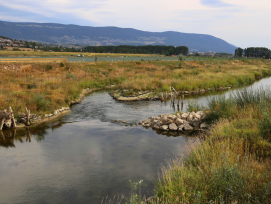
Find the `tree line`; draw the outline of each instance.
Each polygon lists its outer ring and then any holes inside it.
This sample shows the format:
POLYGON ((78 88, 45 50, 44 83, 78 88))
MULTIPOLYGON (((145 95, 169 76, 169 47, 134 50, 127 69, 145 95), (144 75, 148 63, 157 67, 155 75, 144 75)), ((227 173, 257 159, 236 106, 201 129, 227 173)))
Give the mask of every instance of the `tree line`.
POLYGON ((243 57, 241 56, 250 57, 259 58, 270 59, 271 55, 271 50, 267 48, 263 47, 251 47, 243 49, 239 47, 235 51, 235 57, 243 57))
POLYGON ((174 55, 178 55, 182 54, 183 55, 187 55, 189 50, 188 47, 184 46, 176 46, 178 47, 173 46, 155 45, 138 46, 126 45, 120 45, 118 46, 88 46, 83 49, 85 52, 102 53, 122 53, 141 54, 159 54, 169 56, 174 55))

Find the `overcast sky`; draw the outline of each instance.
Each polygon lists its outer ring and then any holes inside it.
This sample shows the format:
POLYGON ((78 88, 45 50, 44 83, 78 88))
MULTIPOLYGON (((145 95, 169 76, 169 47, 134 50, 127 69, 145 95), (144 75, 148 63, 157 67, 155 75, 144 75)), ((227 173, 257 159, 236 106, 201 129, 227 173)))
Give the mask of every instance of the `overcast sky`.
POLYGON ((16 22, 44 22, 70 24, 74 24, 86 26, 115 26, 125 28, 133 28, 146 31, 160 32, 163 31, 176 31, 188 33, 194 33, 209 34, 225 40, 230 43, 243 48, 253 46, 271 48, 271 0, 167 0, 75 0, 44 0, 40 1, 34 0, 0 0, 0 20, 16 22))

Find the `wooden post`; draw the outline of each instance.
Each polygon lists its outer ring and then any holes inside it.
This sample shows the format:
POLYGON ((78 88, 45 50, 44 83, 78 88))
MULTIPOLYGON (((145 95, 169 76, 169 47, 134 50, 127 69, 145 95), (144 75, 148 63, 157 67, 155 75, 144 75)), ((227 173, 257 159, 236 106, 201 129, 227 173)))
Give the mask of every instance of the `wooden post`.
POLYGON ((4 116, 1 121, 0 128, 0 130, 2 130, 4 123, 4 119, 5 121, 4 116))
POLYGON ((166 100, 168 96, 167 95, 167 90, 165 93, 165 98, 166 100))
POLYGON ((17 128, 16 122, 15 121, 13 112, 11 107, 9 107, 9 108, 11 114, 11 118, 13 126, 13 127, 17 128))
POLYGON ((172 103, 174 106, 175 102, 175 94, 173 94, 172 101, 173 99, 172 103))
POLYGON ((27 109, 27 107, 25 107, 26 114, 27 116, 26 125, 29 126, 30 126, 30 110, 27 109))
POLYGON ((179 97, 177 106, 178 105, 179 106, 180 105, 181 97, 180 95, 179 97))
POLYGON ((184 94, 182 94, 182 102, 181 107, 182 105, 181 110, 183 110, 183 106, 184 98, 184 94))
POLYGON ((4 141, 5 141, 5 137, 2 131, 0 131, 0 135, 1 135, 4 141))
POLYGON ((161 100, 163 100, 163 93, 161 91, 161 100))

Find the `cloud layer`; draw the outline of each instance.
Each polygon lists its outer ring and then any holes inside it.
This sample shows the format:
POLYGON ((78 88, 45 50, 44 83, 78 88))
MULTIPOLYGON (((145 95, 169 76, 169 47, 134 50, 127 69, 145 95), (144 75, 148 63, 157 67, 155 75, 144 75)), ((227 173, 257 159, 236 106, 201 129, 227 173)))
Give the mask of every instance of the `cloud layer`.
POLYGON ((27 0, 13 0, 12 3, 8 0, 0 0, 0 20, 10 21, 31 22, 48 22, 70 24, 75 24, 87 26, 113 26, 134 28, 147 31, 161 32, 170 30, 182 32, 210 34, 223 39, 237 46, 245 47, 254 46, 262 46, 271 48, 271 29, 267 26, 270 24, 271 10, 271 0, 260 0, 256 1, 252 0, 192 0, 188 1, 180 0, 173 0, 169 1, 159 0, 150 0, 146 1, 140 0, 135 1, 127 0, 48 0, 41 1, 27 0))

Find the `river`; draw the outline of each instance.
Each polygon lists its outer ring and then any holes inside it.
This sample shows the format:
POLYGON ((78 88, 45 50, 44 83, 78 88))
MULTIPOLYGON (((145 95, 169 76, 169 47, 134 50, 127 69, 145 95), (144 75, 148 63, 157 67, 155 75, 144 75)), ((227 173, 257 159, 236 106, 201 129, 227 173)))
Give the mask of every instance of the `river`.
MULTIPOLYGON (((168 102, 152 101, 130 102, 118 102, 113 99, 104 91, 89 94, 81 104, 72 106, 71 113, 64 115, 52 122, 27 129, 19 130, 4 130, 0 137, 0 203, 101 203, 102 199, 106 197, 111 198, 115 195, 123 194, 128 197, 131 190, 129 180, 136 181, 142 179, 141 193, 147 196, 153 195, 154 184, 160 167, 167 160, 183 154, 187 151, 188 146, 197 142, 196 137, 179 134, 174 137, 158 134, 150 128, 149 129, 139 126, 128 126, 113 123, 117 118, 133 124, 152 116, 175 112, 168 102)), ((187 97, 184 102, 186 107, 187 101, 193 99, 204 105, 210 97, 221 94, 229 95, 230 91, 225 91, 187 97)), ((255 88, 271 84, 270 78, 265 78, 251 86, 255 88)))

